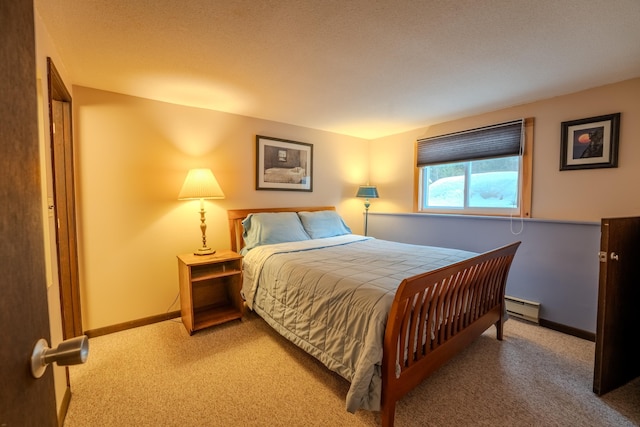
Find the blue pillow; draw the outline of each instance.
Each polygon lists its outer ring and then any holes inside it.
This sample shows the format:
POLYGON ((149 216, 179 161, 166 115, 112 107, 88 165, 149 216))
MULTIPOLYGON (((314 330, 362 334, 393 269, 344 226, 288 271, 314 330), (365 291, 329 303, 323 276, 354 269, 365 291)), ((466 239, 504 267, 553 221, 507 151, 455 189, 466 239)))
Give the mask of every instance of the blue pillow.
POLYGON ((323 211, 305 212, 307 211, 298 212, 298 215, 307 234, 313 239, 337 236, 351 233, 350 229, 336 211, 328 210, 323 211))
POLYGON ((244 254, 253 248, 262 245, 298 241, 309 240, 310 238, 305 231, 299 218, 295 212, 280 212, 278 213, 263 213, 249 214, 242 222, 244 230, 243 235, 245 246, 241 252, 244 254))

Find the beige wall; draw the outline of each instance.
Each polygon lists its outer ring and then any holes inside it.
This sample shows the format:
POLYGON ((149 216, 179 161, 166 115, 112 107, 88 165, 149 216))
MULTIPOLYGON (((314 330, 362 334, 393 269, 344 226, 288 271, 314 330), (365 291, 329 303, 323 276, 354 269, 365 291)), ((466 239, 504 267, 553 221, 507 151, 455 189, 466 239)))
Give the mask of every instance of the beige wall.
POLYGON ((212 168, 226 196, 223 200, 206 201, 208 242, 212 248, 230 248, 226 210, 236 208, 292 206, 335 205, 354 232, 362 232, 362 202, 354 197, 358 185, 367 179, 367 141, 360 139, 274 122, 154 101, 82 87, 74 87, 74 119, 78 188, 81 293, 84 329, 93 329, 121 323, 179 309, 179 305, 171 305, 178 293, 177 254, 190 252, 201 245, 198 201, 178 201, 177 196, 188 170, 197 167, 212 168), (313 144, 313 192, 255 190, 255 138, 258 134, 313 144))
POLYGON ((457 131, 524 117, 535 117, 534 137, 532 218, 579 221, 599 221, 603 217, 631 216, 640 215, 640 196, 635 187, 640 180, 640 78, 639 78, 576 93, 422 128, 372 141, 370 149, 371 161, 370 179, 372 183, 379 186, 381 196, 371 208, 381 212, 411 212, 413 208, 413 181, 414 147, 416 139, 457 131), (618 168, 559 171, 561 122, 609 114, 621 112, 619 159, 618 168))
POLYGON ((423 128, 368 142, 360 139, 289 125, 223 113, 164 103, 81 87, 74 87, 74 123, 78 156, 78 187, 83 321, 85 329, 93 329, 159 314, 179 307, 171 304, 178 293, 175 254, 191 251, 199 245, 198 202, 177 201, 176 197, 188 168, 211 167, 226 195, 225 200, 206 202, 209 244, 215 248, 229 248, 226 217, 226 209, 268 206, 335 205, 355 232, 362 232, 362 202, 352 196, 357 185, 368 180, 379 186, 381 198, 373 201, 371 209, 378 212, 411 212, 413 208, 413 179, 414 145, 416 139, 522 117, 535 117, 533 196, 533 218, 597 222, 601 217, 635 215, 640 212, 640 198, 627 195, 626 188, 639 179, 640 149, 636 135, 640 135, 640 107, 636 101, 640 95, 640 78, 590 90, 423 128), (622 112, 619 168, 559 172, 560 122, 616 112, 622 112), (255 134, 271 136, 314 144, 314 192, 255 191, 255 134))

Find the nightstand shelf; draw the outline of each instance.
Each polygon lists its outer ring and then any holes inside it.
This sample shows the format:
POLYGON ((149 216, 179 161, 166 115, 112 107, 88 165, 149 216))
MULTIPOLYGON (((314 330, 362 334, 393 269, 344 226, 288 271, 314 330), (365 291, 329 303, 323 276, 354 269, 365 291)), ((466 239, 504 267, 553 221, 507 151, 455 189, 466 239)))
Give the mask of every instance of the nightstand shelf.
POLYGON ((183 323, 190 335, 201 329, 240 318, 244 315, 244 303, 240 295, 240 290, 242 283, 242 256, 234 252, 228 251, 221 251, 215 254, 203 256, 188 254, 178 256, 181 315, 183 323))
POLYGON ((210 305, 195 309, 194 318, 198 320, 194 323, 194 331, 222 323, 240 318, 241 316, 236 307, 229 305, 210 305))

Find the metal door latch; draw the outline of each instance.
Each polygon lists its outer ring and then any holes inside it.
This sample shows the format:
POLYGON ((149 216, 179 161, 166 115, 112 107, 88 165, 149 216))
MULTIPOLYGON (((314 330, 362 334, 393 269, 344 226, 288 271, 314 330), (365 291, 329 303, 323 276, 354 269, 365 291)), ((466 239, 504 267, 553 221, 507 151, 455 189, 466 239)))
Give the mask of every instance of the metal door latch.
MULTIPOLYGON (((602 262, 607 262, 607 253, 603 251, 601 251, 598 253, 599 261, 602 262)), ((619 259, 619 255, 614 252, 612 252, 609 258, 612 260, 618 261, 619 259)))

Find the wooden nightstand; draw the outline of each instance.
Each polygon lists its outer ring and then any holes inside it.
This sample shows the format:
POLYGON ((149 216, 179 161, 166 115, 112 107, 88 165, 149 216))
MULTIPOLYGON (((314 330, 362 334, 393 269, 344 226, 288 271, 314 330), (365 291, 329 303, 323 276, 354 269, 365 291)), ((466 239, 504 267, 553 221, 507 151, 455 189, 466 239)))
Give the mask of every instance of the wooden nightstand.
POLYGON ((203 256, 191 254, 178 255, 181 314, 182 322, 191 336, 197 330, 239 318, 243 317, 244 303, 240 294, 242 283, 242 256, 232 251, 220 251, 214 254, 203 256))

